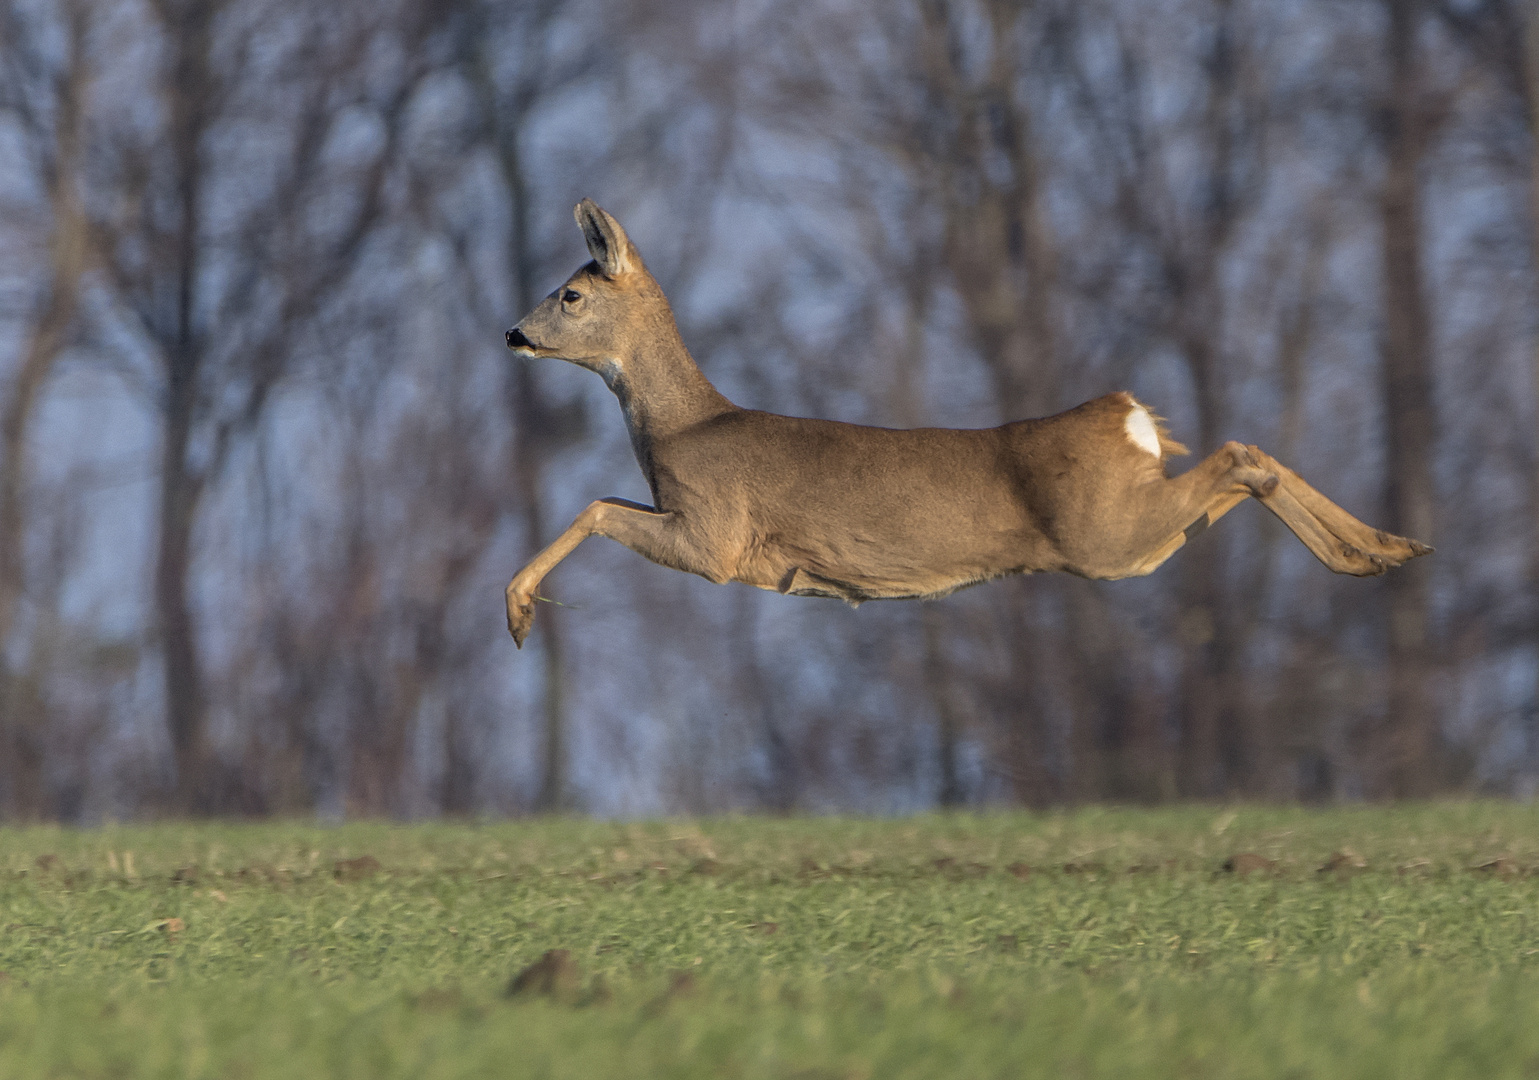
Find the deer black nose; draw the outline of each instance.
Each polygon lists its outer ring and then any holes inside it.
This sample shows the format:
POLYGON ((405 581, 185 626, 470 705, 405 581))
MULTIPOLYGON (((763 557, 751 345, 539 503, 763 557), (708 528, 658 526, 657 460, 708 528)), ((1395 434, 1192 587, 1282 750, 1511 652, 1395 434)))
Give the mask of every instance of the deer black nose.
POLYGON ((517 326, 506 332, 506 344, 509 349, 534 349, 533 344, 522 332, 517 326))

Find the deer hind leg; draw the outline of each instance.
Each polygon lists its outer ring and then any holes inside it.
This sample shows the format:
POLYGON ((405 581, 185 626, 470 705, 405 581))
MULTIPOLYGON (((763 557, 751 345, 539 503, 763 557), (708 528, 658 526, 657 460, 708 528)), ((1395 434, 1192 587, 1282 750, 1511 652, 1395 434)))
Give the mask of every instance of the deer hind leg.
POLYGON ((1141 525, 1141 539, 1134 544, 1135 556, 1116 578, 1149 575, 1189 541, 1249 497, 1262 498, 1272 493, 1281 483, 1279 475, 1262 467, 1246 448, 1237 443, 1228 443, 1188 472, 1171 480, 1162 478, 1144 489, 1146 503, 1135 512, 1141 525))
POLYGON ((535 613, 534 606, 539 585, 547 574, 589 536, 600 535, 612 538, 653 561, 672 565, 666 555, 671 543, 666 531, 674 515, 620 499, 605 499, 590 503, 561 535, 518 572, 506 589, 508 628, 519 649, 530 632, 535 613))
POLYGON ((1335 572, 1364 576, 1380 574, 1413 558, 1433 552, 1431 546, 1368 526, 1332 502, 1291 470, 1252 445, 1246 448, 1264 467, 1278 475, 1280 482, 1275 491, 1259 500, 1292 531, 1322 563, 1335 572))
POLYGON ((1141 576, 1152 572, 1188 541, 1245 499, 1253 496, 1277 516, 1323 564, 1335 572, 1363 576, 1376 575, 1432 550, 1429 546, 1368 527, 1307 484, 1300 476, 1254 446, 1229 442, 1198 466, 1160 488, 1159 509, 1147 516, 1158 523, 1148 554, 1122 576, 1141 576))

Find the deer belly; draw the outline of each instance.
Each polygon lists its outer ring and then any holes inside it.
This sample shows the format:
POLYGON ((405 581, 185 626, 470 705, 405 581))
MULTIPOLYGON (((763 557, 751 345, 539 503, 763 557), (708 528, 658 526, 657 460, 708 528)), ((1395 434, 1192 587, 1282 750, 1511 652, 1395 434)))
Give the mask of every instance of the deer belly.
POLYGON ((936 597, 999 576, 1034 569, 1006 544, 1006 551, 981 551, 975 543, 938 544, 899 537, 881 539, 841 538, 837 541, 811 542, 807 536, 794 541, 773 536, 745 561, 733 579, 788 595, 832 597, 855 603, 870 599, 936 597))

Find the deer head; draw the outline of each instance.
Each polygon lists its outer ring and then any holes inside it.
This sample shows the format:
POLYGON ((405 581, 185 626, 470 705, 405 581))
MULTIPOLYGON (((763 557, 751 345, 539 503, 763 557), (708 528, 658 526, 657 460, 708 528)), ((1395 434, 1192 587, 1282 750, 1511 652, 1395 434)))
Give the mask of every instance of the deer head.
POLYGON ((618 221, 586 197, 573 210, 592 258, 506 334, 508 347, 525 356, 561 359, 598 372, 612 387, 624 375, 638 344, 646 339, 658 305, 667 310, 666 300, 618 221))

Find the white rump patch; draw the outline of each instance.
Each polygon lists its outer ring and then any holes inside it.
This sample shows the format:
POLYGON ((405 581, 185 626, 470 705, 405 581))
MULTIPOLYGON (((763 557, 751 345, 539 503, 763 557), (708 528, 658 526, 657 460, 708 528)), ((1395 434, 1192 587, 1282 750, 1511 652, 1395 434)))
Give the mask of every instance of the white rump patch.
POLYGON ((1134 445, 1158 458, 1163 456, 1158 432, 1153 420, 1145 407, 1135 403, 1125 420, 1124 426, 1126 434, 1134 445))

